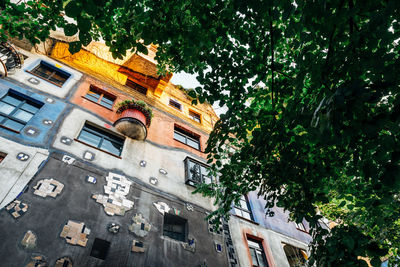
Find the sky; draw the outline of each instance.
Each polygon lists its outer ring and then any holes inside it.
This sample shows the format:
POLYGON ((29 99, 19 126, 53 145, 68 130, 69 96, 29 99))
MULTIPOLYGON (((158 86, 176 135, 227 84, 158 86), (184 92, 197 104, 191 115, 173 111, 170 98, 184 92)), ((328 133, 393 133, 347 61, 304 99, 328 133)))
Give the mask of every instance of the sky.
MULTIPOLYGON (((173 75, 171 82, 176 85, 181 85, 185 88, 194 88, 202 85, 198 82, 195 75, 186 73, 185 72, 181 72, 173 75)), ((217 103, 213 105, 214 110, 218 116, 225 113, 227 109, 224 105, 224 107, 219 107, 218 103, 217 103)))

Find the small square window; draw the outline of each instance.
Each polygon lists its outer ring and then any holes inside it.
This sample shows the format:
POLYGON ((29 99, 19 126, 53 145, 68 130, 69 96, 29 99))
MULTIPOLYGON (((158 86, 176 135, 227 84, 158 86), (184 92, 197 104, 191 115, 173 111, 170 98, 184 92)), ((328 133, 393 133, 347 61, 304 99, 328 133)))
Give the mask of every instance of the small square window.
POLYGON ((140 85, 128 78, 125 85, 135 90, 144 95, 148 94, 147 93, 147 88, 144 87, 140 85))
POLYGON ((27 72, 32 74, 40 78, 58 86, 61 87, 71 75, 71 74, 61 70, 54 66, 46 62, 42 61, 36 67, 31 70, 27 72))
POLYGON ((172 214, 166 213, 164 213, 163 234, 163 235, 179 241, 186 242, 187 240, 188 229, 188 225, 187 220, 178 216, 172 214))
POLYGON ((186 156, 185 163, 186 184, 194 186, 197 184, 202 183, 211 184, 213 181, 212 177, 209 174, 208 166, 200 162, 186 156))
POLYGON ((9 130, 19 133, 23 128, 39 110, 44 104, 40 102, 23 95, 13 90, 9 90, 9 92, 5 96, 0 99, 0 126, 9 130))
POLYGON ((201 123, 201 115, 197 113, 192 111, 193 110, 189 110, 189 117, 193 120, 199 123, 201 123))
POLYGON ((77 139, 83 143, 98 149, 117 156, 120 156, 121 154, 124 142, 124 139, 105 130, 100 129, 87 123, 86 123, 82 129, 77 139))
POLYGON ((116 97, 112 95, 107 93, 93 85, 90 85, 90 88, 86 95, 84 97, 89 100, 94 102, 106 108, 111 109, 112 109, 113 105, 115 101, 116 97))
POLYGON ((174 131, 174 139, 187 145, 198 150, 200 150, 200 136, 194 134, 188 131, 183 129, 180 127, 176 125, 175 124, 174 131))
POLYGON ((169 101, 169 106, 170 106, 176 109, 181 111, 182 110, 182 106, 177 100, 171 99, 169 101))
POLYGON ((3 161, 7 154, 2 152, 0 152, 0 163, 3 161))

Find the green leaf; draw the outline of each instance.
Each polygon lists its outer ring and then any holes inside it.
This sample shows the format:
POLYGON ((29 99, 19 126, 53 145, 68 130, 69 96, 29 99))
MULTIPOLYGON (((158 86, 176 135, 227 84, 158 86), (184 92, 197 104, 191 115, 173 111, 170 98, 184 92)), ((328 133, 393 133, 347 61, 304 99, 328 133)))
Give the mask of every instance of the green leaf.
POLYGON ((78 25, 79 30, 85 32, 89 32, 91 28, 91 20, 87 18, 81 17, 80 17, 77 19, 78 25))
POLYGON ((68 49, 71 54, 75 54, 75 53, 79 52, 82 46, 81 42, 80 41, 77 41, 69 43, 69 49, 68 49))
POLYGON ((78 29, 76 25, 72 24, 66 24, 64 28, 64 32, 66 36, 71 36, 75 35, 78 31, 78 29))
POLYGON ((140 43, 137 43, 137 51, 146 55, 148 54, 148 52, 147 47, 140 43))
POLYGON ((67 16, 73 18, 77 18, 81 12, 81 7, 78 5, 79 1, 71 0, 65 7, 65 12, 67 16))
POLYGON ((92 38, 90 34, 89 33, 85 33, 81 31, 79 33, 79 39, 83 46, 85 46, 89 45, 92 40, 92 38))

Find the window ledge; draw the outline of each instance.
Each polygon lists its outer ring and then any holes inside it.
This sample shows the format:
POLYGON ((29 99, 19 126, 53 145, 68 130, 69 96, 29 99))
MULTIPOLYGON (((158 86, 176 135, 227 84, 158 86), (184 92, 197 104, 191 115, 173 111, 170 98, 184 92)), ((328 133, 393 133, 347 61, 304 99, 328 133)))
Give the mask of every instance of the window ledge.
POLYGON ((85 97, 86 96, 80 96, 86 100, 98 105, 105 109, 112 111, 115 111, 111 108, 109 108, 104 106, 99 103, 85 97))
POLYGON ((0 125, 0 127, 13 132, 19 134, 20 134, 20 131, 17 131, 15 130, 2 125, 0 125))
POLYGON ((186 145, 186 146, 191 148, 202 153, 205 153, 199 149, 197 149, 188 145, 185 143, 178 140, 174 138, 173 140, 174 140, 182 144, 186 145))
POLYGON ((304 233, 309 234, 310 234, 310 233, 306 231, 296 227, 296 229, 304 233))
POLYGON ((78 142, 85 145, 97 150, 105 153, 112 156, 117 158, 122 159, 122 157, 120 156, 118 156, 109 152, 98 148, 94 146, 80 140, 76 138, 74 138, 74 141, 78 142))
POLYGON ((250 220, 241 216, 235 214, 231 214, 234 216, 238 218, 246 221, 256 225, 258 225, 260 224, 252 220, 250 220))
POLYGON ((52 84, 61 88, 62 88, 63 85, 60 85, 45 78, 32 72, 28 70, 25 71, 29 73, 30 73, 30 74, 35 76, 41 79, 42 80, 43 80, 52 84))

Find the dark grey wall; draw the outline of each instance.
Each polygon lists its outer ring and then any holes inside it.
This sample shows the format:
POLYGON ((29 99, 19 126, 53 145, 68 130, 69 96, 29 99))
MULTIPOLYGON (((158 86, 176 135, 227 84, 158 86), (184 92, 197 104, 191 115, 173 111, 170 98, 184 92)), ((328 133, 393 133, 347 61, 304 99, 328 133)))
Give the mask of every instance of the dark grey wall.
POLYGON ((185 203, 174 197, 159 191, 134 183, 127 198, 135 202, 134 207, 123 216, 108 216, 104 211, 103 206, 91 198, 92 194, 104 194, 105 177, 108 172, 80 161, 68 165, 60 160, 63 155, 57 154, 52 154, 48 161, 29 185, 29 190, 18 199, 29 205, 28 212, 16 220, 3 209, 0 213, 0 266, 24 266, 29 260, 33 252, 44 255, 47 259, 49 266, 53 266, 56 260, 63 256, 71 257, 75 266, 179 266, 198 266, 205 262, 209 266, 228 266, 224 243, 222 236, 209 233, 207 223, 204 219, 206 211, 194 205, 194 210, 190 211, 186 209, 185 203), (196 241, 196 248, 194 253, 184 249, 181 242, 162 236, 163 215, 152 204, 160 201, 164 202, 181 211, 180 216, 188 220, 189 230, 189 237, 194 237, 196 241), (83 221, 91 231, 86 248, 67 244, 65 240, 59 236, 63 227, 68 220, 83 221), (42 198, 34 195, 32 187, 40 180, 45 178, 54 178, 65 185, 64 189, 56 199, 50 197, 42 198), (151 230, 146 237, 141 238, 128 231, 128 227, 132 222, 132 216, 138 213, 142 213, 152 226, 151 230), (90 252, 95 238, 99 238, 112 242, 107 257, 104 261, 90 256, 90 252), (31 230, 37 234, 37 247, 29 251, 22 248, 19 244, 27 230, 31 230), (143 241, 146 248, 144 253, 131 252, 131 243, 133 239, 143 241), (116 222, 122 226, 120 232, 114 235, 107 231, 106 227, 109 222, 116 222), (97 184, 90 184, 84 181, 87 174, 94 176, 98 179, 97 184), (221 244, 225 250, 221 253, 217 253, 214 246, 214 240, 221 244))

